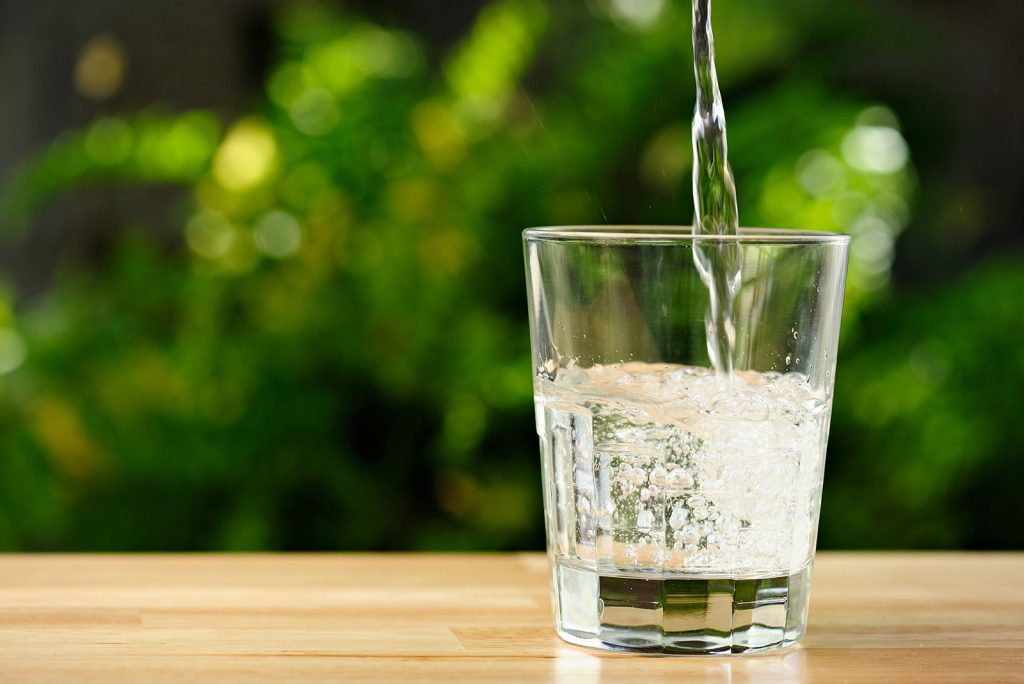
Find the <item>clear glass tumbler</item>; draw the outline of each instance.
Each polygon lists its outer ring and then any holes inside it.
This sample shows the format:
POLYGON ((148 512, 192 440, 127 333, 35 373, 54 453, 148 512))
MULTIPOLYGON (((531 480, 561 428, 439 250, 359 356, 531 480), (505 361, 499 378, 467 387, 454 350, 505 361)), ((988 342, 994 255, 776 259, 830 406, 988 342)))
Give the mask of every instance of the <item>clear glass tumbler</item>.
POLYGON ((557 632, 568 642, 594 647, 672 653, 738 653, 771 649, 795 643, 805 632, 849 244, 849 236, 801 231, 743 230, 736 236, 696 236, 687 228, 581 227, 532 229, 524 232, 535 384, 536 420, 541 447, 546 524, 557 632), (737 262, 741 265, 732 312, 733 371, 728 375, 711 370, 709 295, 697 264, 737 262))

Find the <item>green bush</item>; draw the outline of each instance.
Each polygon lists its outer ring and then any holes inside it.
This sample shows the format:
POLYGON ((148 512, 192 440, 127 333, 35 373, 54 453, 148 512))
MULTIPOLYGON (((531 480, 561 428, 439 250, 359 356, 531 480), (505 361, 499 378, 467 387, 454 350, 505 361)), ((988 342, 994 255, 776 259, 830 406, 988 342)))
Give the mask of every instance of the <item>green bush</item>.
MULTIPOLYGON (((523 548, 543 543, 519 230, 529 225, 610 221, 685 223, 690 214, 688 116, 693 98, 686 3, 670 3, 655 18, 621 13, 616 3, 540 3, 539 0, 499 0, 479 15, 474 28, 448 55, 433 54, 415 35, 305 4, 284 10, 275 22, 276 53, 261 99, 243 118, 222 122, 208 112, 141 112, 98 120, 41 151, 2 195, 3 220, 14 235, 60 192, 115 193, 127 184, 183 186, 180 242, 170 250, 125 216, 118 243, 89 267, 65 267, 51 291, 31 305, 15 305, 11 294, 0 308, 0 549, 275 549, 523 548)), ((1024 368, 1012 339, 984 322, 999 315, 1009 331, 1020 320, 1005 298, 1018 289, 1020 259, 984 268, 934 299, 895 294, 888 284, 895 240, 911 224, 915 176, 896 117, 888 108, 852 93, 837 95, 827 72, 809 66, 808 54, 827 60, 829 35, 861 30, 871 18, 843 11, 816 11, 814 2, 763 3, 755 0, 721 3, 716 21, 744 224, 846 230, 855 236, 835 424, 822 528, 822 545, 943 546, 1021 543, 1021 532, 987 532, 983 514, 964 515, 965 507, 986 500, 981 510, 1008 512, 980 492, 998 485, 1001 468, 1021 474, 999 422, 1012 407, 1012 383, 1024 368), (982 338, 989 349, 970 363, 959 363, 982 338), (865 331, 891 329, 882 340, 865 331)))

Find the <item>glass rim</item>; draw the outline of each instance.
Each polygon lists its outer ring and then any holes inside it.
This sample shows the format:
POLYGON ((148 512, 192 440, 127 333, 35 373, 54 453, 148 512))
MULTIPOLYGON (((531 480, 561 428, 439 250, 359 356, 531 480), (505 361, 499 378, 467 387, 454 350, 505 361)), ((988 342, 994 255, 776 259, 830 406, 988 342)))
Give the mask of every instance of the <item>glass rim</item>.
POLYGON ((553 226, 529 228, 523 231, 523 239, 529 241, 608 243, 641 243, 704 242, 833 245, 844 245, 851 241, 850 234, 794 229, 758 228, 740 228, 738 234, 696 234, 691 226, 651 225, 581 225, 577 226, 553 226))

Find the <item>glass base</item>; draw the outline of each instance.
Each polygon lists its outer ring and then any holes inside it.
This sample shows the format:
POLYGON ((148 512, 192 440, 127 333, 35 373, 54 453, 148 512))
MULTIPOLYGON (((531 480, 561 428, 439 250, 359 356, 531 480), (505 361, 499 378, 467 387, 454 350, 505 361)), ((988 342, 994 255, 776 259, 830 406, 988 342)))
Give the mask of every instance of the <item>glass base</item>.
POLYGON ((794 645, 803 635, 806 628, 811 573, 809 566, 792 575, 741 579, 648 574, 603 573, 559 560, 555 567, 557 631, 564 640, 577 645, 619 651, 671 654, 730 654, 762 652, 794 645))

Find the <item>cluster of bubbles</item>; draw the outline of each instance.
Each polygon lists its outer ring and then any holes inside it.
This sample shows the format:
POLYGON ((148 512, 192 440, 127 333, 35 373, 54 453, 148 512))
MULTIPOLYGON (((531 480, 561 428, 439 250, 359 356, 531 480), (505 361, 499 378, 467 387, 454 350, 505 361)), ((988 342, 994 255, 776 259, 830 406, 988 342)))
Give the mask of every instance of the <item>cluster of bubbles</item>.
POLYGON ((724 389, 710 370, 666 367, 636 372, 636 363, 560 375, 557 380, 540 382, 548 405, 546 423, 553 450, 554 471, 561 474, 563 494, 559 499, 558 528, 566 535, 566 554, 604 566, 643 570, 759 572, 787 571, 802 564, 811 553, 827 403, 812 393, 805 377, 795 373, 760 374, 751 382, 740 378, 724 389))

